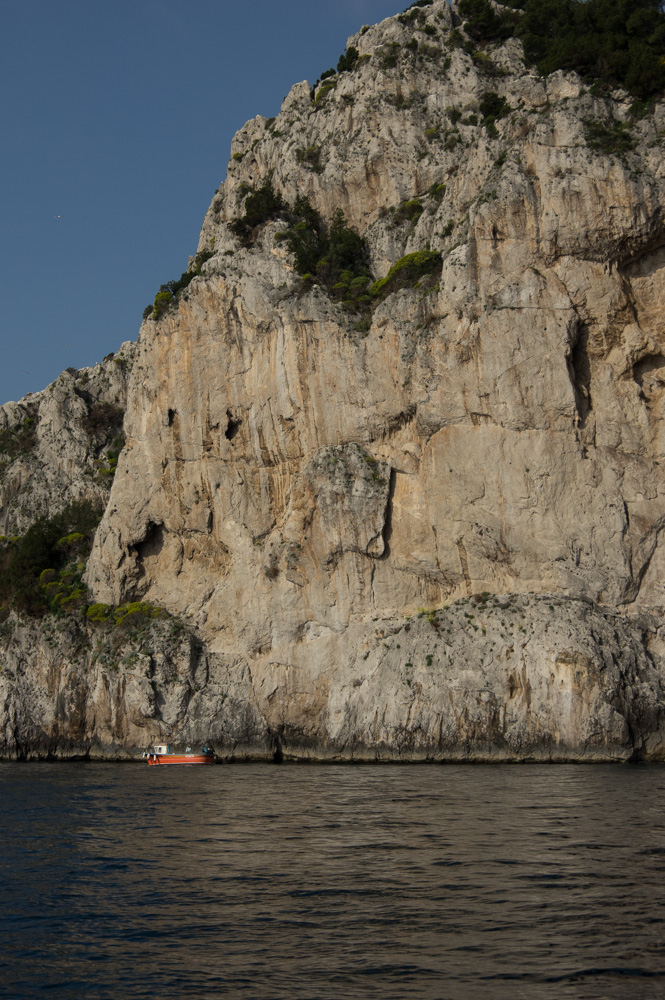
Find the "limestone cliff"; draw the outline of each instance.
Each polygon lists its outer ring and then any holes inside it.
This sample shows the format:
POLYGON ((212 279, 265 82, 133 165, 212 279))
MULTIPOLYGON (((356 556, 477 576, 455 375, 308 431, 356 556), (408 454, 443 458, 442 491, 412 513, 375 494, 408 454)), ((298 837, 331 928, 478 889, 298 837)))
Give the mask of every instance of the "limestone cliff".
POLYGON ((5 752, 84 752, 139 745, 138 733, 215 741, 221 753, 337 757, 562 759, 664 755, 665 482, 663 478, 665 371, 664 103, 640 119, 623 92, 597 97, 572 73, 541 78, 526 66, 515 38, 475 57, 454 42, 454 10, 439 0, 405 18, 392 17, 348 40, 358 59, 312 96, 307 82, 294 86, 276 119, 255 118, 236 134, 226 176, 203 222, 196 276, 171 306, 142 323, 129 386, 122 455, 86 574, 99 602, 149 601, 191 621, 193 645, 175 670, 184 686, 176 709, 163 710, 167 681, 156 655, 141 662, 151 704, 131 695, 130 673, 118 654, 110 665, 124 678, 119 711, 100 727, 94 710, 106 667, 91 666, 88 638, 77 658, 45 650, 27 626, 7 639, 2 684, 6 719, 29 697, 42 721, 39 740, 21 736, 25 725, 5 726, 5 752), (240 240, 235 226, 248 193, 267 181, 285 206, 303 197, 328 221, 338 208, 365 240, 376 279, 409 252, 440 251, 441 275, 379 299, 364 323, 314 279, 303 281, 282 238, 279 211, 240 240), (76 726, 47 706, 72 683, 81 694, 76 726), (604 153, 597 136, 630 135, 621 153, 604 153), (48 697, 40 696, 49 669, 58 676, 48 697))
POLYGON ((118 351, 91 368, 67 369, 46 389, 0 407, 0 534, 11 535, 24 531, 37 517, 53 515, 73 500, 84 498, 106 505, 114 472, 106 452, 122 446, 122 425, 127 397, 127 386, 134 358, 135 344, 126 341, 118 351))

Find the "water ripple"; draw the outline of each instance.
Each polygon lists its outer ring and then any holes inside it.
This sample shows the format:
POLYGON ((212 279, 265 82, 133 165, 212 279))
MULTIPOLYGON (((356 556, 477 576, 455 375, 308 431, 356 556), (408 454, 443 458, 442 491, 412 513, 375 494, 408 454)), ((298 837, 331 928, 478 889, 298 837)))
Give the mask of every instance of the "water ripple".
POLYGON ((92 764, 0 765, 3 812, 0 835, 0 996, 18 1000, 46 995, 62 1000, 247 998, 253 1000, 335 1000, 349 998, 477 1000, 659 1000, 665 993, 665 879, 665 768, 658 766, 531 767, 395 766, 382 768, 245 766, 182 771, 92 764))

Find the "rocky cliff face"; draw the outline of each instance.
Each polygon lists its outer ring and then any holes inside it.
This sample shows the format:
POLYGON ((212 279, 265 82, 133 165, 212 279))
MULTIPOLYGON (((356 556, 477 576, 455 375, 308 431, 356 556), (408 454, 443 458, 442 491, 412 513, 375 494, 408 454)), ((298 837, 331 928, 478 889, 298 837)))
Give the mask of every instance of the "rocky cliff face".
POLYGON ((122 426, 127 397, 127 387, 137 345, 126 341, 117 352, 92 368, 66 370, 46 389, 0 407, 0 534, 13 535, 22 532, 40 516, 52 516, 72 501, 84 498, 106 506, 113 477, 114 459, 109 460, 107 452, 122 447, 122 426))
MULTIPOLYGON (((349 40, 359 59, 311 98, 309 84, 295 85, 275 120, 253 119, 235 137, 227 175, 204 220, 199 249, 213 254, 173 307, 141 327, 125 416, 126 443, 86 574, 96 599, 111 604, 141 599, 190 617, 196 649, 178 661, 185 695, 166 712, 160 660, 148 657, 142 676, 155 695, 148 708, 127 682, 119 700, 151 735, 214 740, 224 753, 336 757, 549 758, 663 756, 664 451, 665 341, 660 315, 665 295, 664 104, 635 120, 628 95, 593 96, 576 76, 558 73, 544 80, 526 67, 515 39, 475 57, 454 45, 453 12, 440 0, 406 18, 391 18, 349 40), (377 279, 406 254, 426 249, 442 253, 440 277, 384 297, 364 324, 313 281, 303 282, 277 233, 285 227, 278 217, 257 226, 244 246, 228 226, 242 214, 245 195, 268 179, 286 204, 304 196, 328 220, 338 207, 366 241, 377 279), (604 152, 618 132, 631 138, 620 155, 604 152)), ((68 661, 34 649, 25 631, 8 641, 4 712, 17 715, 24 685, 40 691, 47 662, 56 662, 58 692, 75 676, 86 721, 71 729, 50 714, 53 694, 40 702, 42 742, 6 735, 7 753, 33 743, 57 753, 138 744, 137 728, 93 721, 99 673, 92 675, 88 652, 68 661)))
POLYGON ((86 756, 123 759, 161 738, 188 745, 212 741, 222 759, 407 760, 590 760, 663 758, 662 709, 665 694, 656 625, 648 616, 628 619, 580 600, 552 597, 480 595, 412 616, 385 615, 357 616, 342 630, 313 621, 292 648, 289 660, 247 655, 243 650, 213 651, 177 621, 162 617, 141 625, 139 613, 131 614, 116 628, 55 619, 5 629, 0 685, 0 743, 5 757, 25 758, 86 756))

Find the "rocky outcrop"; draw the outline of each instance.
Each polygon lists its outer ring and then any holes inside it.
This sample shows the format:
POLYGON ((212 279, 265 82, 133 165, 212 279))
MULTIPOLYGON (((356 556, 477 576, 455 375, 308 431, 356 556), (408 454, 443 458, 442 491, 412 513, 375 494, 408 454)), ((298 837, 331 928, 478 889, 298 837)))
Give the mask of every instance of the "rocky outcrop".
MULTIPOLYGON (((252 718, 240 742, 253 752, 342 757, 553 758, 663 756, 662 718, 665 486, 662 474, 665 343, 660 317, 665 294, 665 196, 662 151, 665 104, 636 120, 627 94, 595 97, 575 75, 558 73, 544 80, 525 66, 516 39, 475 57, 453 43, 453 13, 444 0, 436 0, 410 18, 391 18, 349 40, 359 60, 311 98, 309 84, 295 85, 275 119, 254 118, 235 136, 227 174, 204 220, 198 251, 213 254, 169 311, 142 324, 128 394, 124 449, 86 575, 96 599, 112 604, 143 598, 192 619, 212 691, 233 690, 233 701, 193 698, 176 722, 150 715, 160 734, 213 740, 235 753, 225 733, 233 718, 252 718), (242 214, 245 194, 268 179, 286 204, 303 195, 328 220, 338 207, 366 241, 376 278, 407 253, 429 248, 442 254, 440 277, 387 295, 364 324, 313 281, 303 282, 282 239, 283 220, 267 219, 243 245, 228 225, 242 214), (613 135, 618 123, 634 146, 620 155, 603 153, 596 136, 613 135), (471 598, 479 598, 483 616, 464 617, 471 598)), ((135 739, 124 730, 112 739, 127 746, 135 739)))
POLYGON ((21 533, 39 516, 53 516, 74 500, 89 499, 104 507, 108 499, 113 473, 114 460, 109 460, 106 452, 122 448, 122 426, 127 397, 127 386, 132 367, 136 345, 126 341, 118 351, 91 368, 68 369, 43 391, 29 394, 21 400, 0 405, 0 534, 11 535, 21 533))
POLYGON ((657 623, 644 617, 631 621, 578 600, 555 597, 477 595, 443 608, 406 617, 373 615, 336 630, 310 622, 287 662, 275 654, 255 658, 211 652, 175 620, 161 619, 137 626, 135 612, 115 628, 52 621, 13 628, 4 646, 0 677, 1 743, 5 757, 133 757, 142 748, 163 738, 182 745, 214 741, 219 759, 392 760, 621 760, 662 758, 665 735, 665 690, 657 623))

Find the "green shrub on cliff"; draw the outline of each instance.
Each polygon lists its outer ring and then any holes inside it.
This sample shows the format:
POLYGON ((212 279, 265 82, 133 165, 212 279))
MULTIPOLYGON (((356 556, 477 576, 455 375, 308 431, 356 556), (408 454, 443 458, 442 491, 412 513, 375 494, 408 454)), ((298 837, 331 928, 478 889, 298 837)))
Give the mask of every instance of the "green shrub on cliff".
POLYGON ((343 54, 339 58, 337 65, 337 73, 348 72, 353 70, 356 66, 359 56, 358 50, 353 46, 349 46, 343 54))
POLYGON ((640 99, 665 92, 665 17, 660 0, 504 0, 503 9, 498 9, 487 0, 459 0, 459 11, 464 20, 464 30, 470 39, 479 44, 503 41, 514 34, 522 40, 526 61, 536 65, 542 74, 548 74, 560 69, 576 71, 585 77, 611 87, 620 85, 640 99))
POLYGON ((275 238, 277 242, 285 241, 290 251, 294 254, 296 271, 302 276, 316 271, 316 266, 324 251, 325 243, 325 226, 319 213, 314 209, 306 198, 299 195, 290 213, 289 226, 287 230, 276 234, 275 238))
POLYGON ((422 250, 409 254, 399 259, 390 269, 386 277, 375 282, 370 289, 370 294, 375 297, 384 297, 402 288, 414 286, 425 276, 433 273, 440 269, 442 264, 442 257, 439 251, 422 250))
POLYGON ((420 197, 403 200, 398 206, 387 209, 387 213, 392 217, 391 221, 393 225, 398 225, 407 222, 415 224, 425 210, 420 197))
MULTIPOLYGON (((324 168, 321 159, 321 148, 313 144, 303 149, 300 147, 296 149, 296 159, 297 163, 305 166, 317 173, 322 172, 324 168)), ((322 88, 318 93, 316 99, 318 101, 324 91, 332 86, 322 88)))
POLYGON ((317 276, 322 278, 325 286, 329 289, 337 282, 343 271, 349 271, 355 277, 369 275, 369 268, 367 248, 363 239, 358 233, 347 225, 344 214, 340 208, 334 212, 327 234, 327 245, 324 256, 317 264, 317 276))
POLYGON ((285 231, 276 234, 276 241, 285 243, 294 255, 296 271, 308 281, 317 281, 333 298, 344 301, 347 306, 355 306, 363 288, 371 279, 368 252, 364 239, 347 224, 343 213, 339 208, 334 212, 330 224, 326 225, 320 215, 305 198, 299 197, 292 208, 288 210, 289 226, 285 231))
POLYGON ((258 189, 247 187, 244 197, 244 215, 230 223, 230 228, 245 247, 251 244, 252 232, 256 227, 268 221, 283 212, 286 206, 280 195, 274 191, 269 177, 258 189))
POLYGON ((489 0, 459 0, 458 8, 460 14, 464 19, 464 29, 471 39, 477 42, 502 41, 512 36, 519 22, 520 16, 518 12, 506 11, 498 12, 489 0))
POLYGON ((101 603, 94 603, 87 608, 86 617, 89 621, 96 622, 105 622, 109 617, 112 610, 111 606, 101 603))
POLYGON ((584 131, 586 142, 590 149, 607 154, 621 155, 632 150, 635 145, 635 141, 631 135, 629 126, 622 122, 615 122, 607 123, 588 119, 584 124, 584 131))
POLYGON ((95 401, 90 404, 87 412, 81 423, 82 428, 91 439, 102 440, 114 431, 119 432, 122 427, 124 416, 124 410, 116 404, 108 401, 95 401))
POLYGON ((82 582, 84 563, 90 550, 93 536, 101 515, 100 509, 92 501, 80 500, 70 504, 60 513, 51 518, 41 517, 22 535, 0 543, 0 617, 5 619, 11 609, 39 617, 50 610, 70 610, 81 605, 87 598, 87 591, 82 582))
POLYGON ((154 300, 153 313, 153 318, 158 319, 162 317, 174 302, 174 297, 171 291, 165 289, 157 293, 154 300))
POLYGON ((35 418, 27 415, 20 424, 13 428, 0 430, 0 454, 5 455, 12 459, 28 454, 35 447, 37 440, 35 418))
POLYGON ((333 81, 326 83, 317 90, 313 99, 314 105, 319 105, 328 94, 336 88, 336 81, 333 81))
POLYGON ((417 0, 407 7, 398 17, 398 21, 403 24, 409 24, 417 19, 424 18, 424 13, 421 9, 432 5, 433 0, 417 0))
MULTIPOLYGON (((331 68, 322 72, 310 89, 310 96, 313 103, 319 104, 322 98, 337 85, 336 75, 345 72, 351 72, 356 68, 360 60, 358 50, 353 46, 349 46, 339 57, 336 70, 331 68), (318 90, 319 84, 324 84, 324 81, 329 81, 318 90)), ((362 59, 369 58, 365 55, 362 59)))
POLYGON ((665 90, 665 15, 658 0, 560 0, 527 0, 516 5, 525 11, 519 25, 519 34, 522 39, 526 57, 545 74, 559 69, 575 70, 582 75, 613 85, 619 84, 638 97, 646 97, 665 90))
MULTIPOLYGON (((152 309, 152 318, 159 319, 176 303, 179 293, 184 290, 201 271, 202 265, 214 255, 214 250, 197 252, 194 261, 194 266, 181 274, 180 278, 172 280, 161 285, 159 291, 156 295, 152 309)), ((148 306, 142 315, 144 319, 150 317, 151 312, 148 306)))
POLYGON ((139 627, 154 619, 169 616, 163 608, 148 602, 137 601, 122 604, 118 606, 108 605, 101 603, 94 603, 87 608, 86 617, 89 622, 101 624, 106 623, 115 628, 122 626, 129 628, 139 627))
POLYGON ((399 60, 399 53, 400 47, 398 42, 391 42, 378 51, 377 55, 380 69, 385 70, 397 67, 399 60))

